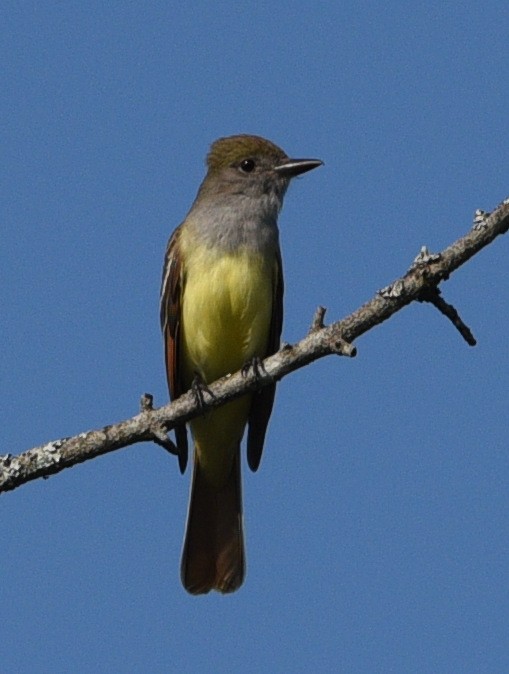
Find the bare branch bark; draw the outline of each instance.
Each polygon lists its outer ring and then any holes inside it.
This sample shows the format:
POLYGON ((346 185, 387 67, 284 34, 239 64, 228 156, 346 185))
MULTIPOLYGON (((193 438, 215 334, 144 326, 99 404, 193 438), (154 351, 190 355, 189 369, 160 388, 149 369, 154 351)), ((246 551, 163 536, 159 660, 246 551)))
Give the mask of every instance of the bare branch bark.
MULTIPOLYGON (((240 372, 223 378, 212 384, 206 402, 210 409, 219 406, 249 391, 256 390, 324 356, 333 354, 354 357, 357 351, 351 342, 375 326, 380 324, 413 301, 430 302, 449 318, 469 344, 475 344, 475 340, 455 309, 440 297, 438 285, 483 248, 509 229, 509 198, 492 213, 476 212, 473 226, 469 232, 438 254, 431 254, 423 247, 406 274, 378 292, 372 299, 344 319, 324 327, 323 322, 325 311, 322 307, 318 308, 308 335, 295 345, 284 345, 279 352, 263 361, 263 370, 256 376, 251 370, 245 375, 240 372)), ((203 412, 191 391, 172 403, 154 410, 151 397, 147 394, 142 398, 141 413, 124 421, 30 449, 17 456, 7 454, 0 457, 0 493, 14 489, 31 480, 52 475, 64 469, 106 453, 140 442, 153 441, 174 454, 176 448, 166 434, 177 424, 188 421, 203 412)))

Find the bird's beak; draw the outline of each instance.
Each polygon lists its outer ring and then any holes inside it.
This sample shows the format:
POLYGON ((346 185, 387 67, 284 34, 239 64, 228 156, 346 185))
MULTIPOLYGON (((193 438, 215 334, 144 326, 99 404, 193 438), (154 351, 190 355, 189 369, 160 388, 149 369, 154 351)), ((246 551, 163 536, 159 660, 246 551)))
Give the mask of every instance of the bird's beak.
POLYGON ((318 167, 324 163, 320 160, 316 159, 288 159, 283 163, 273 168, 279 174, 285 177, 292 178, 318 167))

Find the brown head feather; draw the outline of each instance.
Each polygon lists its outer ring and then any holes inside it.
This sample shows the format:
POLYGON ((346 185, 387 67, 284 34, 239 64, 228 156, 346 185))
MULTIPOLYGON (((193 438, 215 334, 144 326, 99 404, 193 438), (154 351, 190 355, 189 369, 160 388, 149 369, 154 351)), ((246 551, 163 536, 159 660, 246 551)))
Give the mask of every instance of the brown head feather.
POLYGON ((212 145, 207 158, 207 165, 210 172, 215 172, 242 160, 246 158, 254 158, 258 156, 269 157, 273 157, 276 163, 287 157, 283 150, 273 143, 261 137, 253 135, 241 134, 233 136, 221 138, 215 141, 212 145))

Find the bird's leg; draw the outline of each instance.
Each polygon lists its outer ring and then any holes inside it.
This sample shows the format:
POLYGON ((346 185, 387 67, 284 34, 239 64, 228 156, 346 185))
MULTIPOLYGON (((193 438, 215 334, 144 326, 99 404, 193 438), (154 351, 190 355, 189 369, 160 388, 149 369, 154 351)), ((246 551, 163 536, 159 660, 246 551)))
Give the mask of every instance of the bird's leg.
POLYGON ((246 378, 250 370, 252 371, 256 381, 258 381, 263 375, 267 375, 266 371, 263 364, 263 360, 259 356, 255 356, 249 360, 242 366, 241 371, 242 375, 246 378))
POLYGON ((204 396, 206 392, 211 398, 215 398, 214 394, 210 389, 200 373, 196 372, 192 382, 191 387, 195 400, 203 414, 205 413, 207 406, 204 396))

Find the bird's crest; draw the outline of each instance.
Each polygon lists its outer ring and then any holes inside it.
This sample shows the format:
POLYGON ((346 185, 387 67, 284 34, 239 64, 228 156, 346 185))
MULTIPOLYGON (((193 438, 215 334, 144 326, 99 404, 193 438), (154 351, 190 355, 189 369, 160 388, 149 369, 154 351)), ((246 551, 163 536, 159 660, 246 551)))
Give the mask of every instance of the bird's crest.
POLYGON ((285 152, 275 144, 261 137, 252 135, 241 134, 233 136, 221 138, 215 141, 212 145, 207 158, 207 164, 209 171, 215 172, 225 167, 230 166, 246 158, 255 158, 260 156, 267 157, 273 157, 276 163, 286 157, 285 152))

